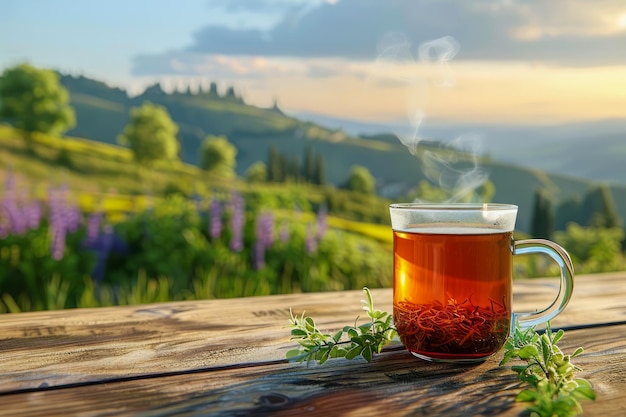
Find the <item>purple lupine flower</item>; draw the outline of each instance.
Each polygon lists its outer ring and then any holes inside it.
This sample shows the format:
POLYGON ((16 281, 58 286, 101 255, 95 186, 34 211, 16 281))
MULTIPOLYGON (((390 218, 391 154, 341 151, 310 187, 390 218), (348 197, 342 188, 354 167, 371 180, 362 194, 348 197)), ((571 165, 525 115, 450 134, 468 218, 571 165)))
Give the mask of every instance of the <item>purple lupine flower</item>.
POLYGON ((8 221, 8 225, 6 228, 6 234, 22 235, 26 232, 27 228, 27 223, 22 211, 18 206, 16 202, 12 199, 6 199, 0 203, 0 206, 3 210, 5 214, 8 221))
POLYGON ((266 212, 261 214, 260 214, 257 220, 257 224, 258 228, 256 238, 262 240, 265 247, 266 248, 270 247, 274 241, 274 216, 272 212, 266 212))
POLYGON ((318 241, 323 239, 326 233, 328 228, 327 221, 327 211, 326 206, 324 203, 319 209, 317 215, 317 237, 318 241))
POLYGON ((98 211, 91 214, 88 218, 87 222, 86 235, 85 242, 88 247, 92 245, 97 241, 100 234, 100 229, 103 221, 104 213, 100 211, 98 211))
POLYGON ((289 229, 286 221, 283 221, 279 230, 279 240, 283 243, 288 243, 289 239, 289 229))
POLYGON ((240 252, 244 249, 243 236, 243 231, 245 219, 244 202, 243 197, 236 192, 232 194, 231 201, 232 210, 231 223, 232 236, 230 243, 230 249, 234 252, 240 252))
POLYGON ((35 200, 25 207, 25 217, 27 225, 29 229, 36 229, 40 225, 42 217, 42 205, 40 201, 35 200))
POLYGON ((30 229, 27 215, 28 213, 29 200, 28 188, 23 186, 18 188, 18 195, 16 199, 16 203, 17 203, 20 214, 22 218, 22 226, 25 232, 30 229))
POLYGON ((92 251, 95 256, 95 263, 91 273, 93 279, 99 283, 104 279, 106 268, 107 259, 112 252, 121 253, 127 252, 127 247, 124 241, 114 233, 113 227, 109 224, 102 225, 103 216, 101 212, 93 213, 89 218, 87 226, 87 235, 84 241, 84 247, 92 251), (100 228, 103 231, 100 233, 100 228))
POLYGON ((28 225, 25 216, 18 203, 16 181, 16 177, 10 172, 5 179, 4 197, 0 202, 0 207, 5 214, 6 219, 5 221, 6 225, 0 233, 5 236, 9 234, 22 235, 27 231, 28 225))
POLYGON ((75 205, 69 205, 66 199, 65 206, 63 212, 65 219, 65 225, 67 232, 73 233, 78 230, 82 223, 82 215, 79 207, 75 205))
POLYGON ((217 198, 213 198, 210 205, 209 217, 210 215, 209 233, 210 237, 215 240, 221 236, 223 226, 222 223, 222 208, 220 203, 217 198))
POLYGON ((308 222, 306 230, 305 245, 306 250, 308 254, 312 254, 316 252, 317 250, 317 246, 318 242, 317 241, 316 236, 313 232, 313 228, 311 224, 309 223, 308 222))
POLYGON ((265 263, 265 249, 261 241, 256 241, 253 247, 252 256, 252 262, 254 270, 259 270, 265 268, 266 264, 265 263))
POLYGON ((96 256, 96 262, 92 271, 92 277, 96 282, 100 282, 103 280, 106 268, 106 261, 113 246, 114 239, 113 228, 110 224, 106 224, 103 228, 102 233, 98 235, 93 248, 96 256))
POLYGON ((48 199, 50 224, 51 242, 51 251, 53 259, 58 260, 62 259, 65 249, 65 241, 67 230, 66 225, 67 217, 65 214, 65 207, 66 203, 64 200, 65 194, 62 189, 56 190, 51 188, 49 191, 49 195, 48 199))
POLYGON ((66 232, 65 228, 61 226, 62 227, 57 227, 53 229, 53 235, 51 247, 52 258, 58 261, 62 259, 64 255, 66 238, 66 232))
POLYGON ((253 253, 253 265, 256 270, 261 269, 265 267, 265 251, 270 247, 274 240, 274 217, 272 212, 266 212, 258 215, 255 231, 255 236, 256 240, 253 253))
POLYGON ((49 219, 49 225, 51 236, 51 251, 53 259, 58 260, 62 259, 64 253, 67 234, 76 232, 82 224, 82 215, 78 205, 70 205, 69 200, 69 189, 66 183, 58 188, 50 188, 48 194, 49 219))

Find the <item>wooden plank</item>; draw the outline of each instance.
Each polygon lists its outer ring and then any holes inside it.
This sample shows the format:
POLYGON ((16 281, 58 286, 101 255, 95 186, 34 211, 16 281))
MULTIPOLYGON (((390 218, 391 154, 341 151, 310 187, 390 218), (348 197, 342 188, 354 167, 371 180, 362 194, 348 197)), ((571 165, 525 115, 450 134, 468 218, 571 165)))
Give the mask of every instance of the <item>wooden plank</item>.
MULTIPOLYGON (((479 366, 437 364, 421 361, 403 350, 391 350, 380 355, 371 363, 358 360, 333 359, 321 366, 289 363, 277 363, 244 368, 216 369, 192 374, 46 390, 35 392, 2 395, 0 413, 13 416, 114 415, 118 416, 135 415, 149 416, 184 415, 236 416, 241 415, 301 416, 355 415, 364 416, 432 416, 487 415, 518 416, 524 405, 515 402, 515 396, 524 386, 507 367, 499 367, 500 353, 479 366)), ((578 374, 591 382, 598 395, 597 401, 583 403, 586 416, 609 416, 624 415, 626 410, 626 325, 568 331, 559 344, 567 354, 582 344, 587 351, 574 361, 584 369, 578 374)))
MULTIPOLYGON (((63 385, 201 369, 207 370, 232 366, 251 365, 281 360, 294 343, 289 340, 288 318, 290 306, 297 313, 304 310, 315 318, 321 328, 331 331, 353 322, 355 317, 362 314, 360 301, 363 297, 361 290, 310 294, 296 294, 235 299, 164 303, 138 306, 42 312, 0 316, 0 393, 23 389, 63 385)), ((598 323, 626 319, 626 272, 578 277, 573 299, 566 312, 555 321, 556 326, 598 323)), ((514 307, 522 309, 532 309, 547 304, 553 297, 556 281, 551 279, 516 282, 514 307)), ((391 289, 373 290, 375 302, 380 309, 391 310, 391 289)))

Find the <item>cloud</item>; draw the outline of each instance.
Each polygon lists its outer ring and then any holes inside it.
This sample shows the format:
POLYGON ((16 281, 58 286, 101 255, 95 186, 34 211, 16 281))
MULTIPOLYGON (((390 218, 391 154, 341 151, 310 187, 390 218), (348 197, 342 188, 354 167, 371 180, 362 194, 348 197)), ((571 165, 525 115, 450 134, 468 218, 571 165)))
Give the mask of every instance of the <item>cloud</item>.
MULTIPOLYGON (((286 57, 305 59, 316 58, 339 58, 349 60, 375 60, 377 53, 377 45, 388 32, 402 32, 412 44, 414 53, 422 42, 451 35, 461 46, 455 60, 522 61, 542 62, 550 65, 573 66, 615 65, 626 62, 626 29, 618 18, 626 13, 626 4, 621 0, 599 0, 591 2, 584 0, 475 0, 471 1, 461 0, 352 0, 307 2, 282 0, 233 0, 222 6, 232 13, 282 13, 276 24, 267 30, 221 26, 207 26, 195 32, 192 44, 179 50, 158 54, 136 56, 133 72, 139 76, 175 72, 181 67, 171 66, 172 62, 180 63, 204 55, 286 57)), ((217 5, 214 0, 209 5, 217 5)))
POLYGON ((264 79, 270 76, 275 77, 302 76, 316 78, 324 78, 349 73, 354 76, 364 78, 367 74, 368 69, 366 65, 344 61, 338 61, 322 59, 309 59, 305 61, 295 58, 267 58, 262 56, 250 55, 237 56, 222 54, 177 53, 155 56, 143 56, 139 65, 151 68, 152 73, 143 75, 149 75, 153 74, 192 77, 200 75, 208 75, 216 79, 264 79))

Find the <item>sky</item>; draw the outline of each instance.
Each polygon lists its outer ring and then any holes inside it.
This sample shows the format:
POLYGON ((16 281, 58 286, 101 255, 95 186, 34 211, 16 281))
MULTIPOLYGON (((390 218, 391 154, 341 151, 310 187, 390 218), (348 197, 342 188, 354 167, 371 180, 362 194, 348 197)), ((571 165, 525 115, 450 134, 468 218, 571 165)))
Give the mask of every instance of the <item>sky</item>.
POLYGON ((4 0, 0 2, 0 71, 23 62, 72 74, 80 74, 126 89, 136 95, 149 85, 160 81, 166 89, 206 86, 213 80, 224 90, 232 84, 247 103, 267 107, 275 101, 288 113, 305 112, 370 122, 405 121, 415 127, 424 121, 527 124, 550 124, 626 117, 626 1, 622 0, 192 0, 111 0, 104 2, 77 0, 4 0))

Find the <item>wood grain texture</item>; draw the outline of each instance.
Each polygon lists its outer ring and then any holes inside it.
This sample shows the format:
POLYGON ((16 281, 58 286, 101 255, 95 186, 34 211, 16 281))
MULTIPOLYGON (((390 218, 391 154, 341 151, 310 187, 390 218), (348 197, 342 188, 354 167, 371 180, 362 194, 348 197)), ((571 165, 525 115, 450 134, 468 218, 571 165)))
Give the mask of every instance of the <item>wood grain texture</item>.
MULTIPOLYGON (((181 375, 3 395, 0 415, 8 410, 12 416, 79 415, 83 416, 126 415, 160 416, 175 415, 198 416, 202 415, 223 416, 257 415, 296 416, 304 413, 308 415, 413 416, 431 416, 490 415, 517 416, 524 406, 515 402, 515 395, 524 387, 508 368, 498 366, 499 354, 477 366, 464 366, 428 363, 415 358, 403 350, 390 350, 380 355, 371 364, 360 361, 332 360, 323 365, 287 364, 282 363, 207 371, 181 375)), ((598 395, 596 402, 584 402, 585 416, 624 415, 626 401, 626 325, 570 331, 559 345, 568 353, 582 345, 587 351, 574 362, 584 368, 579 375, 591 381, 598 395)))
MULTIPOLYGON (((283 359, 286 351, 294 346, 287 325, 290 306, 297 314, 304 310, 316 319, 318 326, 330 331, 352 322, 360 313, 361 290, 329 293, 298 294, 238 299, 165 303, 140 306, 30 313, 0 316, 0 377, 1 415, 120 415, 140 413, 147 415, 260 415, 294 415, 312 411, 314 415, 325 415, 332 410, 348 415, 517 415, 523 408, 513 400, 520 387, 513 373, 497 366, 499 356, 473 367, 432 364, 415 359, 398 344, 391 346, 370 365, 360 361, 332 360, 322 366, 286 363, 283 359)), ((626 383, 626 272, 577 277, 573 299, 565 312, 554 321, 555 326, 582 329, 569 331, 561 344, 567 351, 583 345, 587 351, 577 362, 586 370, 580 375, 591 380, 599 395, 597 402, 585 404, 585 415, 624 415, 626 383)), ((532 310, 546 305, 554 296, 559 282, 553 279, 515 282, 514 308, 521 310, 532 310)), ((373 290, 376 307, 391 311, 391 289, 373 290)))

